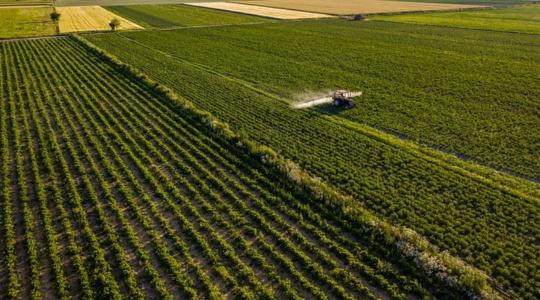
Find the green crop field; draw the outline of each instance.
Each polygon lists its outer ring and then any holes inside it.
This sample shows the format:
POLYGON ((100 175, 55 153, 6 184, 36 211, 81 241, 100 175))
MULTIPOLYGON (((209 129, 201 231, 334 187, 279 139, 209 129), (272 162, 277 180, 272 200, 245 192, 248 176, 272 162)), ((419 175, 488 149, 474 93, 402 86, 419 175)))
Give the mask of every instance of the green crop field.
MULTIPOLYGON (((364 91, 364 95, 358 99, 359 109, 341 112, 338 116, 390 132, 396 132, 409 138, 495 168, 538 180, 540 176, 540 146, 534 141, 539 134, 538 99, 540 95, 537 72, 540 65, 540 55, 536 49, 540 43, 540 36, 523 36, 512 34, 488 33, 455 29, 435 28, 378 22, 318 21, 295 24, 263 25, 238 28, 224 28, 160 32, 148 31, 123 35, 152 47, 209 67, 218 72, 248 81, 256 87, 273 93, 292 101, 308 98, 315 94, 339 88, 364 91)), ((130 47, 129 39, 121 42, 130 47)))
POLYGON ((52 11, 52 8, 40 7, 41 8, 34 7, 30 8, 0 8, 0 38, 10 38, 27 36, 50 35, 55 34, 55 24, 50 21, 49 15, 52 11))
POLYGON ((441 3, 466 4, 493 6, 505 6, 521 4, 533 2, 535 0, 399 0, 397 1, 416 2, 441 3))
POLYGON ((374 17, 372 19, 415 24, 431 25, 478 29, 516 32, 540 34, 540 5, 534 4, 526 5, 501 9, 493 9, 477 11, 450 12, 446 13, 431 13, 409 14, 390 16, 380 16, 374 17))
POLYGON ((134 5, 132 6, 109 6, 107 9, 142 26, 147 28, 158 27, 173 27, 177 26, 182 27, 212 25, 240 24, 270 21, 269 19, 245 15, 183 5, 134 5))
POLYGON ((535 241, 539 233, 539 184, 514 178, 509 181, 487 180, 474 168, 464 171, 452 162, 433 161, 407 147, 401 147, 383 134, 372 133, 364 124, 405 135, 421 142, 464 155, 477 161, 538 179, 539 169, 538 145, 534 140, 538 135, 538 73, 540 39, 535 36, 375 22, 360 23, 338 20, 326 20, 237 27, 193 29, 162 32, 155 31, 89 36, 91 41, 113 53, 232 125, 245 135, 277 150, 313 174, 332 184, 378 214, 416 230, 441 247, 488 272, 506 288, 526 297, 539 297, 534 285, 540 248, 535 241), (338 87, 365 91, 354 110, 347 111, 295 110, 279 97, 292 99, 300 93, 330 90, 338 87))
POLYGON ((170 299, 174 297, 207 299, 236 298, 276 298, 299 299, 312 298, 375 299, 380 297, 393 299, 420 298, 428 295, 462 298, 459 291, 447 289, 432 276, 426 276, 413 263, 399 257, 392 249, 395 245, 381 244, 376 233, 368 233, 352 220, 334 213, 331 207, 311 197, 307 191, 287 180, 276 169, 268 168, 237 144, 214 131, 191 111, 168 98, 153 86, 73 37, 0 43, 0 151, 1 155, 0 234, 0 298, 35 298, 170 299))
POLYGON ((477 10, 396 14, 301 20, 278 20, 182 4, 201 0, 0 0, 0 299, 348 299, 469 299, 473 300, 540 299, 540 5, 523 0, 417 0, 429 2, 493 5, 477 10), (55 6, 97 5, 144 27, 131 31, 112 31, 57 35, 57 26, 49 19, 55 6), (335 90, 359 91, 352 108, 332 103, 335 90))

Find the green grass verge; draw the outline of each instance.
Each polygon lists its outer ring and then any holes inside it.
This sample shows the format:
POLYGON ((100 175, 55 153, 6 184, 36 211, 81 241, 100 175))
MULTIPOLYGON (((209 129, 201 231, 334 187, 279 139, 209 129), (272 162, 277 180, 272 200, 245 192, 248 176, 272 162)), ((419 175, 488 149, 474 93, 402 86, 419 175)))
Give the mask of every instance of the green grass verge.
POLYGON ((201 8, 184 5, 136 5, 132 6, 110 6, 105 8, 144 27, 149 28, 156 27, 158 28, 180 26, 185 27, 196 26, 215 25, 240 24, 269 21, 269 19, 239 14, 201 8))
POLYGON ((54 23, 50 21, 49 15, 52 11, 52 8, 41 7, 39 8, 0 8, 0 38, 9 38, 44 35, 54 35, 56 28, 54 23))
MULTIPOLYGON (((534 36, 376 22, 354 22, 339 20, 326 20, 240 27, 194 29, 160 32, 155 31, 89 36, 90 40, 170 87, 200 107, 211 112, 257 142, 271 146, 309 172, 356 199, 379 216, 385 216, 394 223, 406 225, 426 236, 430 241, 486 271, 506 287, 526 297, 538 296, 531 281, 538 266, 534 259, 540 250, 534 241, 538 235, 538 200, 504 190, 426 159, 404 148, 329 120, 326 111, 302 111, 290 109, 289 104, 266 94, 270 92, 290 99, 299 92, 327 90, 339 87, 363 90, 365 94, 359 99, 357 109, 332 113, 336 119, 394 130, 433 144, 438 139, 445 148, 458 147, 471 153, 473 157, 527 170, 518 164, 523 158, 535 165, 534 134, 538 120, 531 111, 536 111, 535 65, 540 59, 534 50, 539 44, 534 36), (495 159, 506 148, 505 159, 495 159)), ((514 187, 526 191, 531 186, 538 191, 538 184, 528 183, 514 187)))
POLYGON ((531 4, 515 7, 475 11, 450 12, 444 13, 430 13, 408 14, 389 16, 375 16, 371 19, 416 24, 444 26, 477 29, 540 34, 540 5, 531 4))

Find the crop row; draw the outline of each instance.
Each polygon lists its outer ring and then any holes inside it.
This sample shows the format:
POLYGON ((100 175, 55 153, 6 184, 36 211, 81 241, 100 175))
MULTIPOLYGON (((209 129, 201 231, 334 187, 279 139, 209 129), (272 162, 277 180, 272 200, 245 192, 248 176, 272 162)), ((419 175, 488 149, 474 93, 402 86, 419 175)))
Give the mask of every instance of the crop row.
POLYGON ((12 298, 26 297, 143 298, 153 297, 218 298, 233 296, 248 298, 374 298, 385 296, 395 299, 428 295, 433 283, 408 263, 389 260, 376 244, 363 245, 370 240, 358 234, 323 206, 315 205, 307 194, 264 167, 256 160, 236 151, 222 138, 206 134, 204 125, 195 122, 146 85, 124 74, 115 65, 105 62, 77 41, 67 38, 1 43, 2 108, 1 112, 2 192, 2 249, 6 258, 0 265, 7 275, 0 284, 0 296, 12 298))
MULTIPOLYGON (((396 223, 408 226, 426 236, 434 243, 486 271, 508 289, 530 296, 535 294, 533 276, 539 264, 531 263, 539 250, 533 238, 538 232, 538 205, 529 199, 503 191, 413 155, 386 143, 355 132, 322 118, 318 112, 291 110, 288 105, 245 87, 243 82, 209 71, 210 67, 197 64, 205 54, 211 54, 219 48, 198 47, 197 60, 185 60, 177 48, 169 48, 162 38, 184 45, 184 39, 169 37, 176 35, 189 36, 188 40, 207 41, 204 35, 212 35, 212 29, 197 30, 186 33, 181 32, 128 34, 126 38, 116 35, 104 35, 88 37, 91 41, 117 55, 120 59, 141 69, 153 78, 174 89, 199 107, 212 113, 224 120, 246 136, 279 151, 288 158, 297 162, 306 170, 339 188, 343 192, 353 196, 368 208, 396 223)), ((315 25, 307 24, 308 30, 323 30, 315 25)), ((291 68, 301 68, 306 64, 292 64, 291 68)), ((228 45, 224 42, 221 49, 227 50, 228 45)), ((250 28, 237 29, 250 32, 250 28)), ((231 59, 241 65, 243 61, 231 59)))

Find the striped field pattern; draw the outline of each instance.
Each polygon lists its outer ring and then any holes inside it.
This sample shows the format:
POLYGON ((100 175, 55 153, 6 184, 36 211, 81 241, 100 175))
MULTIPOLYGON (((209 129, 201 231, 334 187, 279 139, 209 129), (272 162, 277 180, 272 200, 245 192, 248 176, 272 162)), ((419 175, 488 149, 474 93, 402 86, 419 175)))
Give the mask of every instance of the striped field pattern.
POLYGON ((352 227, 309 199, 300 189, 292 187, 254 159, 234 150, 224 139, 206 132, 207 128, 138 80, 124 75, 117 65, 106 61, 71 37, 0 43, 0 129, 1 177, 0 204, 0 275, 0 298, 49 298, 94 297, 141 299, 199 298, 204 299, 235 298, 342 298, 346 299, 390 297, 394 299, 415 298, 429 295, 425 281, 400 264, 389 262, 352 227))

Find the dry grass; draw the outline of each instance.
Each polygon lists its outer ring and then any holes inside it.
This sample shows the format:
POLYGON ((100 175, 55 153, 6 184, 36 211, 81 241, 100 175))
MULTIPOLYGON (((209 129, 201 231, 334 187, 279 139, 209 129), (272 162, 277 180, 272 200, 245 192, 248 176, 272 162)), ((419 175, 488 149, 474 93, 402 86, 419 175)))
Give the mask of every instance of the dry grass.
POLYGON ((99 6, 74 6, 72 7, 58 7, 57 10, 61 15, 59 25, 60 33, 86 31, 93 31, 110 30, 109 22, 114 18, 120 19, 120 25, 119 30, 136 29, 141 29, 142 27, 111 12, 99 6))
POLYGON ((53 0, 0 0, 0 5, 1 7, 8 6, 18 7, 23 6, 44 6, 42 5, 50 6, 52 1, 53 0))
POLYGON ((473 5, 450 4, 434 3, 405 2, 395 1, 371 0, 344 0, 340 1, 318 0, 245 0, 243 1, 237 1, 245 4, 249 4, 288 9, 292 9, 310 12, 339 15, 364 14, 391 13, 401 12, 424 11, 455 10, 478 7, 473 5))
POLYGON ((202 7, 229 11, 236 12, 253 15, 268 17, 278 19, 295 19, 318 18, 326 18, 331 16, 323 14, 298 11, 276 8, 267 7, 250 5, 235 3, 221 2, 204 2, 200 3, 185 3, 190 5, 202 7))
POLYGON ((8 8, 0 7, 0 38, 9 38, 46 35, 55 35, 55 24, 50 20, 49 15, 52 11, 52 7, 10 7, 8 8))

